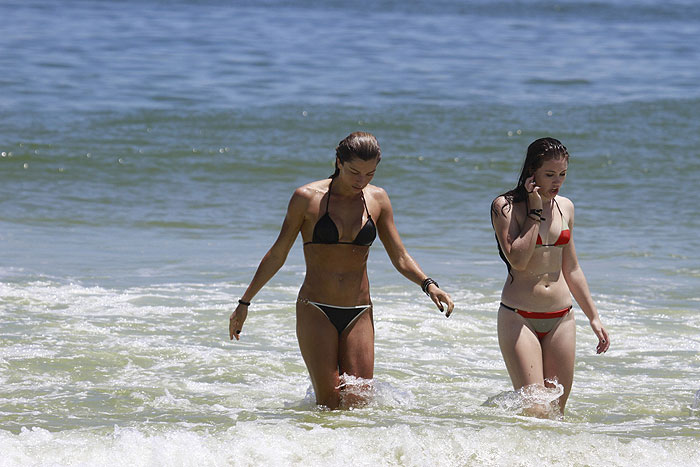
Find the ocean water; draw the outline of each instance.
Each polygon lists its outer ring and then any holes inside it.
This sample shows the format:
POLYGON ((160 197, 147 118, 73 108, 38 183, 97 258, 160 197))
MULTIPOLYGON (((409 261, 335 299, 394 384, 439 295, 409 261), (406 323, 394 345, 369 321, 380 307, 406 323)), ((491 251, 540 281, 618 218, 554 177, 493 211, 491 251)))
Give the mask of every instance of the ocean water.
POLYGON ((700 183, 700 32, 700 6, 691 1, 460 1, 296 2, 0 0, 0 98, 0 465, 523 465, 700 465, 700 239, 700 215, 694 196, 700 183), (376 366, 372 400, 366 407, 330 412, 316 408, 294 332, 294 301, 305 271, 300 240, 283 268, 254 300, 241 342, 228 342, 227 318, 277 234, 293 188, 330 174, 336 142, 357 129, 376 134, 384 154, 374 181, 390 194, 399 231, 412 256, 458 303, 452 318, 444 319, 418 290, 393 269, 379 241, 372 248, 369 265, 376 324, 376 366), (514 185, 528 143, 547 134, 561 139, 572 154, 564 192, 577 206, 575 237, 579 258, 613 345, 606 355, 595 355, 595 339, 582 312, 575 308, 578 335, 575 381, 565 417, 543 420, 523 416, 498 349, 495 314, 506 270, 498 255, 488 215, 491 199, 514 185))

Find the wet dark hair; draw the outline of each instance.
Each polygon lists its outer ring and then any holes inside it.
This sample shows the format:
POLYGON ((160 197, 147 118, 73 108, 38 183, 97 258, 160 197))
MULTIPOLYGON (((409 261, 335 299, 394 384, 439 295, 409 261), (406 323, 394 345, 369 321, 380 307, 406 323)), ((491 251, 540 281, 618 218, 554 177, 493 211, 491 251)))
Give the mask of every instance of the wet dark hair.
POLYGON ((535 173, 546 161, 563 158, 568 162, 569 156, 567 149, 559 140, 549 137, 545 137, 536 140, 529 145, 524 163, 516 187, 508 192, 501 194, 506 200, 507 204, 504 208, 518 202, 527 201, 527 191, 525 187, 525 181, 535 173))
MULTIPOLYGON (((492 204, 491 209, 493 214, 491 218, 493 226, 493 215, 504 215, 505 209, 511 209, 513 204, 524 201, 527 203, 528 199, 528 193, 525 187, 525 181, 535 173, 546 161, 564 158, 568 163, 569 155, 567 148, 558 140, 550 137, 546 137, 535 140, 528 147, 527 152, 520 175, 519 179, 515 188, 502 194, 497 197, 505 197, 506 203, 499 212, 495 205, 495 199, 492 204)), ((506 263, 512 282, 511 266, 501 248, 497 238, 497 244, 500 258, 506 263)), ((529 210, 528 206, 525 210, 529 210)))
MULTIPOLYGON (((374 136, 370 133, 358 131, 352 133, 340 142, 336 148, 336 155, 342 164, 356 158, 366 161, 374 159, 381 160, 381 152, 379 144, 374 136)), ((336 160, 335 172, 329 178, 335 178, 339 173, 339 167, 336 160)))

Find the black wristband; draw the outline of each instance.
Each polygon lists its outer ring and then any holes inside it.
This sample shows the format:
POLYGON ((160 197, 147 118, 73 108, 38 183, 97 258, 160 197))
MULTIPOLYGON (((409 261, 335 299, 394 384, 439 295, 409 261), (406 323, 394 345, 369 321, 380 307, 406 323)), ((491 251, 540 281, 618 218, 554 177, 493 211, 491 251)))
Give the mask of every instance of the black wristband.
POLYGON ((251 303, 249 302, 247 302, 241 299, 239 299, 238 302, 239 304, 247 306, 250 306, 251 303))
POLYGON ((533 215, 538 217, 540 221, 541 220, 546 220, 542 215, 543 210, 541 209, 530 209, 528 213, 528 216, 533 215))
POLYGON ((422 283, 421 288, 423 292, 427 295, 429 295, 428 288, 431 284, 437 285, 435 286, 439 288, 439 287, 438 283, 434 280, 432 278, 428 277, 422 283))

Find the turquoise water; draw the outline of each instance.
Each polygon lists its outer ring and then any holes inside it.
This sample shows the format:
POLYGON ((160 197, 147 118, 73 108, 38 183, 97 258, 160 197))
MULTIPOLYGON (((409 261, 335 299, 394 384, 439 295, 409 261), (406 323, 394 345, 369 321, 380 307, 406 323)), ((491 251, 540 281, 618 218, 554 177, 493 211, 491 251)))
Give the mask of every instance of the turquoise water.
POLYGON ((700 8, 693 2, 469 2, 416 0, 402 3, 267 2, 0 2, 0 15, 8 26, 0 37, 0 323, 0 465, 489 465, 592 464, 699 465, 700 316, 699 213, 692 195, 700 184, 700 56, 695 44, 700 33, 700 8), (384 155, 374 182, 390 194, 399 231, 413 256, 454 298, 458 307, 449 321, 433 310, 418 288, 395 272, 379 242, 372 249, 369 266, 377 329, 375 398, 368 407, 338 413, 316 410, 294 333, 294 300, 305 270, 300 244, 293 248, 284 268, 255 299, 243 341, 233 344, 226 337, 228 315, 277 233, 293 188, 331 173, 333 149, 341 138, 359 128, 377 135, 384 155), (490 200, 514 184, 528 143, 544 134, 561 138, 572 154, 564 192, 577 206, 575 235, 578 254, 613 345, 605 356, 594 355, 595 339, 579 309, 576 377, 565 420, 535 420, 521 416, 514 400, 500 394, 511 389, 495 334, 495 312, 506 271, 497 254, 488 216, 490 200))

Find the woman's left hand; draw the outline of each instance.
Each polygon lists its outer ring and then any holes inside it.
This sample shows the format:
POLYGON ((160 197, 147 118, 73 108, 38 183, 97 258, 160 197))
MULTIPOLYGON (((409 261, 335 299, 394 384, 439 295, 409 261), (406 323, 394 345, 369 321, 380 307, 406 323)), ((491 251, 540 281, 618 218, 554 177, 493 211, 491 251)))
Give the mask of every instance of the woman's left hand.
POLYGON ((599 318, 590 321, 590 324, 599 341, 596 350, 597 354, 604 353, 609 349, 610 345, 610 340, 607 332, 603 326, 599 318))
POLYGON ((247 317, 248 311, 248 305, 243 304, 239 304, 231 315, 229 322, 229 330, 230 340, 237 339, 235 340, 240 340, 240 334, 242 330, 243 325, 247 317))
POLYGON ((454 308, 454 304, 451 299, 449 295, 434 284, 430 284, 428 288, 428 292, 431 299, 436 305, 441 312, 445 312, 445 316, 448 317, 450 316, 454 308), (447 305, 447 310, 445 311, 445 308, 443 304, 447 305))

